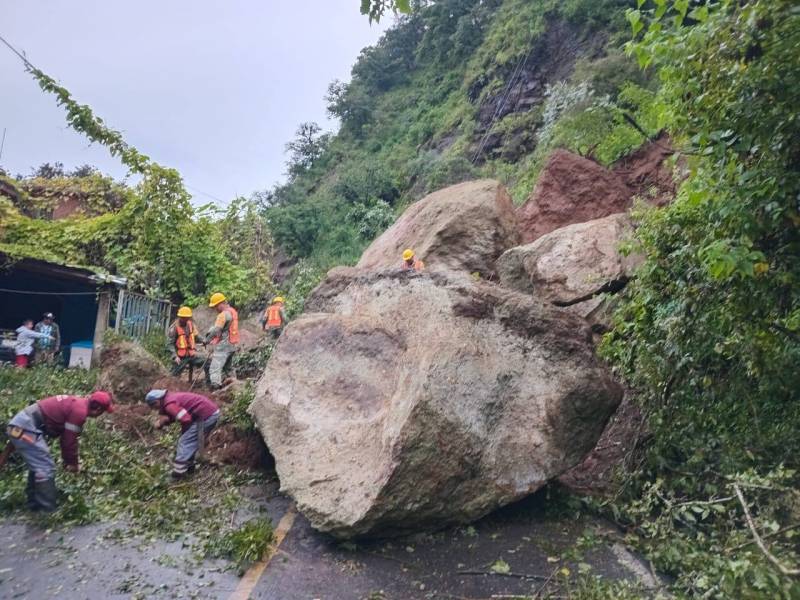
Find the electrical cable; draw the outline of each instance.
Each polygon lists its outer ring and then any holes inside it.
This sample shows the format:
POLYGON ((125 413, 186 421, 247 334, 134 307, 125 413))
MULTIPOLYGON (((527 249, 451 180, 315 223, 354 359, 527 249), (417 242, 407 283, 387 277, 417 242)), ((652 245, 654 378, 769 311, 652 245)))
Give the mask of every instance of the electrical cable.
POLYGON ((30 295, 59 296, 73 296, 90 295, 95 296, 95 295, 108 292, 46 292, 26 290, 19 290, 0 288, 0 292, 7 293, 12 293, 30 295))

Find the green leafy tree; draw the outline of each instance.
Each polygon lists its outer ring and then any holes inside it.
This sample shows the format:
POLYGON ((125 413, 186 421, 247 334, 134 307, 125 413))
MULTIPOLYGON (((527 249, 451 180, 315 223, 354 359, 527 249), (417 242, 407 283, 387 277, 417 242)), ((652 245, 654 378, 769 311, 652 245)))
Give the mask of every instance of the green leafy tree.
POLYGON ((679 590, 707 597, 797 597, 800 592, 796 578, 787 575, 800 559, 790 535, 776 535, 768 542, 774 562, 754 545, 743 507, 750 503, 757 530, 777 532, 796 504, 797 475, 795 469, 800 422, 800 217, 798 213, 800 138, 796 91, 800 82, 800 13, 792 0, 721 1, 712 3, 654 0, 626 13, 636 39, 628 47, 642 66, 656 68, 662 85, 658 98, 661 119, 683 150, 688 175, 671 207, 643 211, 637 236, 646 261, 629 290, 614 331, 605 341, 604 350, 640 394, 653 436, 644 476, 637 479, 627 517, 641 532, 655 565, 676 575, 679 590))

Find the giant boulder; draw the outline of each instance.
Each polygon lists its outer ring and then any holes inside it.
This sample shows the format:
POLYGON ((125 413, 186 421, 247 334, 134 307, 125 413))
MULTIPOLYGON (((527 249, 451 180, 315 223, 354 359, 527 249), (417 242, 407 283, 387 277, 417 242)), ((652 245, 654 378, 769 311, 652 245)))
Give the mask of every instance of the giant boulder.
POLYGON ((594 446, 622 393, 594 356, 589 329, 582 319, 542 304, 531 297, 453 272, 371 271, 335 268, 307 301, 307 312, 286 327, 258 384, 251 410, 275 460, 282 490, 291 495, 315 528, 343 538, 371 534, 392 535, 468 522, 531 493, 579 462, 594 446))
POLYGON ((620 176, 599 164, 581 156, 560 149, 553 152, 538 179, 532 195, 517 211, 518 220, 523 243, 529 243, 550 232, 568 225, 596 219, 625 211, 630 207, 633 193, 620 176))
POLYGON ((641 256, 634 254, 623 254, 620 250, 621 244, 632 235, 632 226, 629 216, 623 213, 560 228, 541 237, 531 243, 508 250, 497 261, 497 271, 500 284, 533 295, 540 299, 562 307, 570 307, 571 311, 585 318, 593 317, 606 318, 603 310, 597 310, 604 305, 604 294, 617 292, 626 284, 641 261, 641 256))
POLYGON ((396 222, 370 245, 363 254, 357 266, 364 268, 380 268, 395 267, 401 263, 401 254, 405 248, 413 248, 428 267, 478 272, 484 275, 491 275, 495 259, 508 248, 519 244, 519 238, 513 204, 506 190, 499 182, 492 180, 479 180, 454 185, 435 192, 410 206, 396 222))

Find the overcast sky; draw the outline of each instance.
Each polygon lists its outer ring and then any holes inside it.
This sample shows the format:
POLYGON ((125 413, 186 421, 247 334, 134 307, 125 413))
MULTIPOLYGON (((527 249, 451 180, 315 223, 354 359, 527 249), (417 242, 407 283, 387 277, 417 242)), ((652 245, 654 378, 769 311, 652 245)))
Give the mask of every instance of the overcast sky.
MULTIPOLYGON (((350 69, 362 47, 374 43, 390 21, 373 26, 360 14, 358 0, 143 0, 128 2, 102 0, 6 0, 0 2, 0 35, 25 53, 28 59, 71 91, 76 100, 87 104, 112 127, 122 131, 128 142, 163 165, 178 168, 197 202, 205 203, 210 195, 225 201, 268 187, 284 176, 284 146, 302 121, 317 121, 327 130, 336 126, 326 118, 324 95, 332 79, 349 79, 350 69)), ((66 127, 64 113, 51 96, 44 94, 12 53, 0 45, 0 136, 7 129, 1 165, 12 174, 23 173, 44 162, 62 161, 68 169, 87 162, 118 178, 127 172, 103 147, 89 146, 85 138, 66 127)))

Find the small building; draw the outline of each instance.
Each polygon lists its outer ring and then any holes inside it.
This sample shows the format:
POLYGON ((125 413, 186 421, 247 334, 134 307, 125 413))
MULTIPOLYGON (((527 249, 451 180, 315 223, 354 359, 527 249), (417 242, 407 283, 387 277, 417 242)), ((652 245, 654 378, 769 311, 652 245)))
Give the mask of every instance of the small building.
POLYGON ((97 362, 106 331, 111 327, 119 333, 138 338, 155 329, 163 330, 168 326, 171 313, 171 304, 165 300, 153 299, 126 291, 127 280, 87 268, 64 265, 33 258, 16 258, 0 252, 0 329, 4 333, 13 332, 28 317, 37 323, 45 312, 52 312, 60 328, 62 348, 66 351, 69 347, 90 349, 92 364, 97 362))

